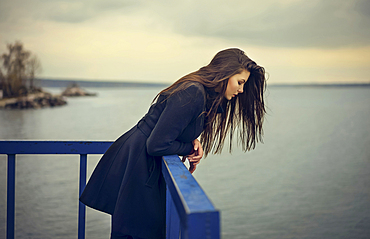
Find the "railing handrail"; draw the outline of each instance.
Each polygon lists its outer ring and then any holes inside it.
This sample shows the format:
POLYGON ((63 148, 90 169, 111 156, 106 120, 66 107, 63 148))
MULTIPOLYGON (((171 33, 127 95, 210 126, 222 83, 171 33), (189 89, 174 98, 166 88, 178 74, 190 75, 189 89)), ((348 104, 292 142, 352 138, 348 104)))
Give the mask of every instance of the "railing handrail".
POLYGON ((67 141, 27 140, 0 140, 0 154, 104 154, 114 141, 67 141))
MULTIPOLYGON (((194 178, 181 161, 177 155, 171 155, 169 156, 164 156, 162 163, 162 173, 165 179, 169 193, 166 196, 171 198, 167 200, 167 204, 172 203, 174 204, 175 210, 179 218, 179 222, 176 222, 177 218, 171 223, 167 221, 166 225, 172 225, 175 223, 180 223, 181 227, 181 238, 220 238, 220 221, 219 212, 213 205, 205 193, 194 178)), ((179 239, 176 225, 167 232, 168 238, 174 238, 179 239)), ((168 211, 171 205, 167 205, 167 209, 168 211)))
MULTIPOLYGON (((162 173, 165 179, 168 189, 166 206, 167 210, 166 222, 167 226, 167 238, 179 238, 179 231, 181 231, 181 238, 220 238, 220 226, 219 211, 215 209, 211 202, 193 177, 186 168, 177 155, 164 156, 162 162, 162 173)), ((7 197, 7 239, 14 239, 15 205, 15 162, 17 154, 80 154, 80 196, 86 184, 87 166, 87 154, 104 154, 114 141, 56 141, 34 140, 0 140, 0 154, 8 154, 7 197)), ((85 206, 80 201, 79 206, 79 213, 78 238, 85 238, 85 206)))

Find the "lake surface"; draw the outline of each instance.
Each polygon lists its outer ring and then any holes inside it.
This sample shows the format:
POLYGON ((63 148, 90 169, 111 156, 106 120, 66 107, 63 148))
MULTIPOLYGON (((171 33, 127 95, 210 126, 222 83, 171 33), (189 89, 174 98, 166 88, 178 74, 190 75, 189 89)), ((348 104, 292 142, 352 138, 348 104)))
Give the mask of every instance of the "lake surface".
MULTIPOLYGON (((370 238, 370 87, 271 87, 266 91, 268 111, 264 127, 264 144, 258 144, 255 150, 245 153, 236 147, 230 155, 226 149, 221 155, 211 155, 200 162, 194 176, 222 214, 222 238, 249 238, 254 239, 277 238, 370 238)), ((138 122, 148 109, 151 101, 160 88, 96 88, 88 90, 98 93, 98 97, 69 98, 66 106, 33 110, 0 110, 0 139, 55 140, 114 140, 138 122)), ((78 182, 79 156, 30 155, 18 155, 17 159, 16 196, 16 238, 77 238, 78 182)), ((110 216, 87 208, 86 238, 110 238, 110 216)), ((0 155, 0 238, 5 237, 6 200, 6 155, 0 155)), ((89 155, 88 160, 89 176, 101 156, 89 155)), ((62 91, 51 87, 52 92, 62 91)))

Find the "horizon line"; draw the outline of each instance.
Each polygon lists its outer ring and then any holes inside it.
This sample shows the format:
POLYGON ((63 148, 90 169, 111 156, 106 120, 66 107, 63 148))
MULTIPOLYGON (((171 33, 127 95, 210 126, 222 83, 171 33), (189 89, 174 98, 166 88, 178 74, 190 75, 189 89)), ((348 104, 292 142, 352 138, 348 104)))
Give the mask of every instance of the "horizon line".
MULTIPOLYGON (((70 82, 103 83, 119 83, 139 84, 162 85, 168 85, 173 83, 159 82, 138 81, 134 80, 110 80, 94 79, 72 78, 62 78, 42 77, 38 77, 40 78, 36 78, 36 80, 49 81, 59 81, 70 82)), ((276 82, 268 84, 270 86, 336 86, 334 85, 341 86, 346 86, 350 85, 357 86, 363 85, 364 86, 370 85, 370 81, 366 82, 276 82)))

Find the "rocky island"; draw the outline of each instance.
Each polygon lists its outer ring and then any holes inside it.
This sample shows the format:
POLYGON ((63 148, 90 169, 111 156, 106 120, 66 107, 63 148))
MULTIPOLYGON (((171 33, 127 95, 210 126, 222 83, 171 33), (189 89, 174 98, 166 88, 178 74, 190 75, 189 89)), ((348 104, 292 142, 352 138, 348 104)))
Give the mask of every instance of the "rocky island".
POLYGON ((94 96, 98 95, 96 93, 92 93, 88 92, 85 90, 81 89, 78 85, 79 84, 74 83, 73 84, 69 86, 62 92, 62 96, 72 97, 81 96, 94 96))
POLYGON ((36 86, 35 81, 35 75, 41 71, 41 64, 37 57, 29 51, 25 50, 22 43, 17 41, 13 44, 7 44, 7 52, 0 54, 0 109, 21 109, 38 108, 59 106, 64 105, 67 103, 62 95, 53 95, 36 86))
POLYGON ((85 91, 87 90, 82 89, 75 83, 72 84, 60 94, 54 95, 44 90, 35 83, 36 80, 35 75, 41 72, 41 64, 37 57, 29 51, 24 49, 23 44, 17 40, 14 44, 7 44, 7 52, 0 54, 0 109, 35 109, 39 108, 61 106, 67 104, 66 97, 87 96, 95 96, 98 94, 85 91))
POLYGON ((67 104, 67 102, 62 95, 53 95, 50 93, 40 89, 37 91, 16 97, 12 97, 8 98, 0 99, 0 109, 36 109, 40 108, 49 107, 61 106, 67 104))

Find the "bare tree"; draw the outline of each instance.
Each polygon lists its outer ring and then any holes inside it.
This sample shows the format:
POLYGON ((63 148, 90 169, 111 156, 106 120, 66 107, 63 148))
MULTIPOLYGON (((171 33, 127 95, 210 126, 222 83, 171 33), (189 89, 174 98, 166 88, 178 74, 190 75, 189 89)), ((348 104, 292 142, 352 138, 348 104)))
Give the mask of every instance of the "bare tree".
POLYGON ((27 93, 30 89, 32 91, 34 88, 34 84, 35 74, 41 72, 41 63, 35 55, 32 55, 30 51, 25 50, 22 43, 17 41, 13 44, 7 44, 7 48, 8 52, 1 55, 2 64, 2 68, 0 76, 1 80, 0 82, 4 97, 8 97, 17 96, 23 93, 27 93), (26 82, 29 81, 29 84, 26 82))
POLYGON ((4 89, 5 82, 5 78, 2 72, 1 66, 0 68, 0 99, 4 98, 3 97, 4 91, 3 87, 4 89))
POLYGON ((35 75, 41 73, 42 69, 41 64, 37 56, 35 55, 34 55, 28 60, 27 65, 27 74, 29 82, 29 86, 31 90, 35 89, 35 85, 34 81, 35 79, 35 75))

